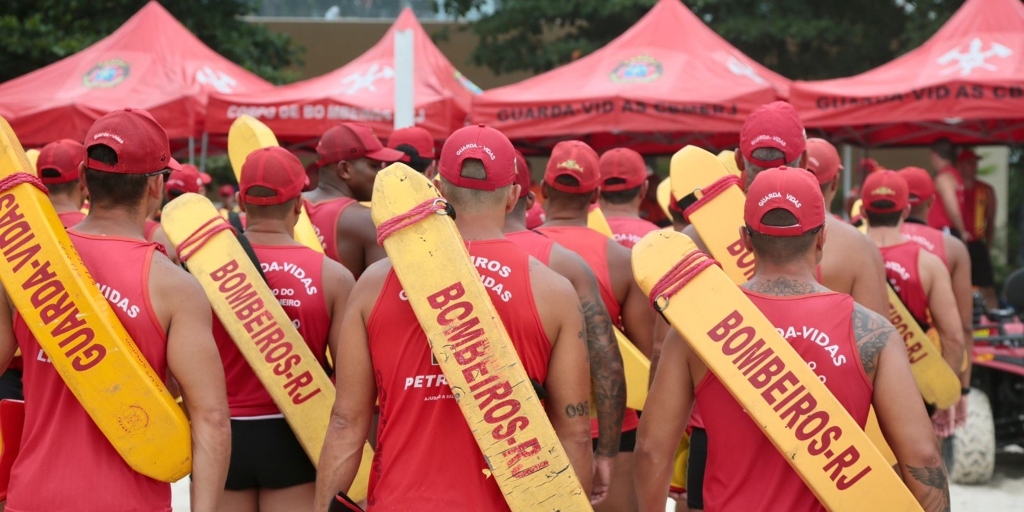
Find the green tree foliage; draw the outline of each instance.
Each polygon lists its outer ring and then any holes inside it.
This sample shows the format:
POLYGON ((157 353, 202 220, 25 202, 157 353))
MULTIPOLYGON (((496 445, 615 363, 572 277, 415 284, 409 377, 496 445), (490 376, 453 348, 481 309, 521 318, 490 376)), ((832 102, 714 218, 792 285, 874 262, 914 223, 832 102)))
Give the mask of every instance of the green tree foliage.
MULTIPOLYGON (((110 34, 146 4, 148 0, 3 0, 0 6, 0 82, 19 76, 71 55, 110 34)), ((164 7, 206 44, 222 55, 270 81, 279 84, 294 81, 298 76, 288 68, 300 63, 299 50, 288 36, 269 31, 264 26, 243 21, 239 17, 256 12, 256 2, 252 0, 183 0, 163 3, 164 7)))
MULTIPOLYGON (((962 4, 964 0, 866 0, 844 1, 802 0, 686 0, 686 4, 714 30, 746 54, 787 77, 803 79, 818 79, 852 75, 882 64, 915 47, 928 38, 962 4)), ((599 48, 625 31, 649 10, 657 0, 503 0, 493 14, 481 18, 468 26, 481 40, 471 57, 474 63, 488 67, 498 74, 522 70, 537 72, 549 70, 599 48)), ((459 18, 484 5, 487 0, 445 0, 442 5, 447 14, 459 18)))

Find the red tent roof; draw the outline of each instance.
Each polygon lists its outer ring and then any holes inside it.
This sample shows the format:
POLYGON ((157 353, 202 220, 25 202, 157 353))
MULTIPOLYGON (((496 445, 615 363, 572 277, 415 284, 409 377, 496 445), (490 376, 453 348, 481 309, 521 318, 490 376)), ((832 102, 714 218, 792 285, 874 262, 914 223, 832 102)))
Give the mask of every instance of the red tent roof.
POLYGON ((1019 0, 968 0, 933 37, 918 48, 882 66, 853 77, 813 82, 794 82, 790 99, 800 112, 807 128, 823 128, 839 139, 871 145, 884 144, 924 144, 943 136, 960 143, 1003 142, 1024 142, 1024 4, 1019 0))
POLYGON ((472 121, 491 124, 513 139, 547 148, 563 138, 581 138, 599 149, 617 146, 628 146, 643 152, 671 152, 688 143, 716 146, 733 144, 747 114, 759 105, 787 96, 789 81, 758 64, 735 48, 709 28, 678 0, 660 0, 648 13, 626 32, 602 48, 576 61, 516 84, 490 90, 474 99, 472 121))
POLYGON ((268 88, 272 85, 221 56, 205 45, 154 0, 150 2, 108 37, 69 57, 0 85, 0 115, 9 121, 24 146, 39 146, 63 138, 82 140, 95 120, 110 111, 129 106, 149 110, 164 127, 172 140, 202 134, 207 97, 210 92, 245 92, 268 88))
POLYGON ((414 38, 415 124, 425 128, 437 139, 444 139, 454 130, 464 125, 473 94, 480 90, 460 73, 454 67, 433 43, 410 9, 406 8, 379 42, 350 63, 327 74, 259 93, 227 96, 211 95, 208 131, 217 134, 226 134, 234 118, 246 113, 261 120, 273 130, 279 139, 298 141, 317 139, 328 129, 340 122, 357 121, 371 126, 379 137, 386 138, 393 129, 394 83, 394 35, 397 31, 413 30, 414 38))

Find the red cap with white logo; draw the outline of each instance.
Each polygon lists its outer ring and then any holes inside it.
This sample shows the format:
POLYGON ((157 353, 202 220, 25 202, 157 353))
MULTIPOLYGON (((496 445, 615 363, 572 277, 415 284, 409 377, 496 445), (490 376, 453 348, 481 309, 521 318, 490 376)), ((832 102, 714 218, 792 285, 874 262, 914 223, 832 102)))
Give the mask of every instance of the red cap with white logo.
POLYGON ((820 227, 825 223, 825 210, 824 199, 816 179, 809 173, 802 169, 780 167, 763 171, 757 174, 747 191, 745 202, 744 217, 745 222, 752 231, 765 235, 781 237, 798 236, 820 227), (769 211, 782 209, 791 213, 796 219, 796 223, 788 226, 773 226, 762 223, 764 217, 769 211))

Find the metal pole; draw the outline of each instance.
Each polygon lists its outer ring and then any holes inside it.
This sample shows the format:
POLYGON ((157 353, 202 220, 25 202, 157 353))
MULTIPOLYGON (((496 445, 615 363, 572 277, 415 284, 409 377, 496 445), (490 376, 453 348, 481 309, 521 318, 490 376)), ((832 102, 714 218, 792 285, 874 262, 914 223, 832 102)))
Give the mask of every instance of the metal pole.
POLYGON ((414 34, 412 30, 395 31, 394 40, 395 53, 394 58, 395 77, 394 124, 394 130, 415 125, 414 86, 414 34))
POLYGON ((200 163, 199 168, 205 172, 205 167, 207 158, 208 144, 208 132, 204 131, 202 135, 201 144, 201 148, 200 163))
POLYGON ((194 137, 189 137, 188 140, 189 164, 194 165, 194 160, 195 142, 194 137))
POLYGON ((842 213, 844 220, 849 220, 849 213, 846 209, 846 198, 849 194, 852 186, 852 179, 853 159, 852 148, 849 144, 845 144, 843 150, 843 160, 844 164, 843 179, 843 195, 842 199, 843 209, 842 213))

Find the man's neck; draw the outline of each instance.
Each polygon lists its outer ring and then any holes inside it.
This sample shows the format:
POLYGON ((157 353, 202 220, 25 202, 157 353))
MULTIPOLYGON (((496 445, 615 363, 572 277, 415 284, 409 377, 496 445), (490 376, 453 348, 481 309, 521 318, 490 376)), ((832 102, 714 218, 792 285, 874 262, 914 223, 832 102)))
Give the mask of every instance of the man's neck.
POLYGON ((742 286, 747 289, 764 295, 781 296, 798 296, 827 290, 816 280, 814 267, 808 268, 805 262, 797 262, 791 265, 781 266, 769 266, 759 263, 754 276, 742 286))
POLYGON ((615 204, 602 201, 600 205, 602 211, 606 217, 629 218, 640 218, 639 213, 639 201, 622 204, 615 204))
POLYGON ((587 227, 588 212, 586 209, 580 210, 560 209, 549 200, 545 205, 545 219, 544 226, 553 227, 566 226, 587 227))
POLYGON ((255 219, 248 216, 245 232, 246 237, 254 244, 283 246, 302 245, 294 240, 294 218, 290 221, 286 219, 255 219))
POLYGON ((503 239, 504 235, 502 228, 504 224, 495 222, 491 219, 482 219, 478 218, 474 219, 460 220, 458 217, 455 222, 458 229, 464 241, 503 239))
POLYGON ((874 227, 869 227, 867 231, 868 237, 879 247, 887 247, 897 245, 906 242, 906 238, 902 235, 901 226, 874 227))
POLYGON ((317 188, 307 194, 307 199, 314 203, 335 199, 344 198, 354 198, 354 195, 346 183, 335 176, 331 177, 321 175, 317 188))
POLYGON ((49 199, 54 208, 57 213, 67 213, 79 211, 81 210, 82 202, 66 195, 50 195, 49 199))
POLYGON ((526 230, 526 211, 522 212, 514 212, 507 215, 506 214, 504 227, 503 229, 504 233, 512 233, 526 230))
POLYGON ((146 216, 142 207, 132 210, 103 208, 92 205, 87 217, 80 223, 74 227, 75 231, 87 234, 100 235, 145 240, 145 226, 146 216))
POLYGON ((909 215, 904 221, 905 222, 920 224, 927 224, 926 220, 928 216, 928 209, 921 210, 912 210, 909 215))

